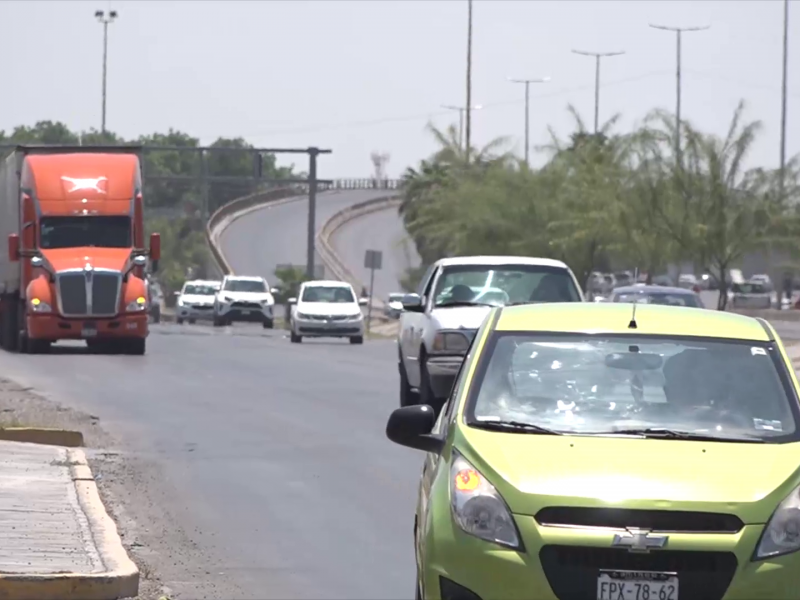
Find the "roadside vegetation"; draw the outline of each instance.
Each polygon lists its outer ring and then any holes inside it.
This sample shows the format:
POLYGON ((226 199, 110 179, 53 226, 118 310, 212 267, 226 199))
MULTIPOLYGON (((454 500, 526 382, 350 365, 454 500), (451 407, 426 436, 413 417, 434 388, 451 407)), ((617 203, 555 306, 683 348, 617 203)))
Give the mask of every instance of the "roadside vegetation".
MULTIPOLYGON (((187 277, 214 277, 209 267, 212 263, 205 234, 206 217, 219 207, 234 199, 257 191, 252 181, 234 179, 250 177, 254 174, 253 156, 248 150, 254 148, 242 138, 220 138, 209 146, 213 148, 238 148, 241 152, 209 152, 207 159, 207 175, 231 177, 230 181, 209 183, 206 195, 200 183, 202 171, 199 153, 191 149, 201 147, 200 140, 180 131, 171 130, 127 140, 112 132, 75 132, 62 122, 42 121, 32 126, 18 126, 10 132, 0 131, 0 144, 117 145, 131 144, 166 148, 150 150, 144 154, 145 187, 144 191, 146 235, 154 231, 161 234, 163 251, 157 275, 166 297, 170 299, 187 277)), ((266 180, 286 179, 301 176, 294 172, 294 167, 278 167, 275 156, 264 154, 262 158, 262 177, 266 180)))
POLYGON ((682 123, 678 147, 674 116, 664 111, 652 111, 634 131, 618 132, 618 116, 607 121, 596 134, 588 130, 577 111, 569 107, 576 128, 565 140, 551 131, 551 143, 543 149, 549 158, 541 168, 529 169, 521 159, 506 151, 508 143, 502 138, 468 152, 460 146, 455 126, 443 131, 427 126, 440 147, 435 154, 404 173, 404 199, 399 209, 424 265, 408 272, 403 285, 413 289, 427 265, 442 257, 463 254, 516 254, 551 257, 565 261, 584 283, 592 272, 637 268, 651 278, 673 264, 692 264, 696 272, 706 272, 719 281, 721 310, 727 301, 728 270, 737 267, 745 254, 760 251, 782 256, 781 272, 796 272, 794 258, 800 255, 799 157, 788 162, 782 187, 779 170, 747 167, 750 151, 762 128, 761 122, 745 120, 744 104, 738 105, 724 138, 703 132, 689 122, 682 123))

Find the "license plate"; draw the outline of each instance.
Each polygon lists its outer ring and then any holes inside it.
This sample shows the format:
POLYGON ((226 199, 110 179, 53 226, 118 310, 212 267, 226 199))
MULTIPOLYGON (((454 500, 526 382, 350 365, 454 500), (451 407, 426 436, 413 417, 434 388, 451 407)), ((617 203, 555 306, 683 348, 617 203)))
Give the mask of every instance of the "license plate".
POLYGON ((249 310, 242 310, 241 313, 244 316, 249 315, 251 311, 249 310))
POLYGON ((597 600, 678 600, 678 578, 676 573, 668 573, 640 571, 601 571, 598 576, 597 591, 597 600))
POLYGON ((97 330, 95 327, 89 326, 84 326, 81 331, 82 337, 84 338, 93 337, 97 335, 97 330))

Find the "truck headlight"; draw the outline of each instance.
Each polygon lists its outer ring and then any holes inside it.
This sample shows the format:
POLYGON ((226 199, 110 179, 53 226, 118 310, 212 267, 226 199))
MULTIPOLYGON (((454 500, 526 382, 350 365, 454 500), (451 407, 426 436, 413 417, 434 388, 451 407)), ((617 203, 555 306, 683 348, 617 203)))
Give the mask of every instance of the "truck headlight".
POLYGON ((139 312, 145 310, 147 307, 147 301, 145 297, 141 296, 128 304, 126 308, 126 312, 139 312))
POLYGON ((30 304, 32 312, 37 313, 51 313, 52 309, 51 305, 47 303, 42 301, 38 298, 35 297, 30 300, 30 304))
POLYGON ((794 552, 800 549, 800 487, 796 487, 779 505, 771 517, 764 530, 754 556, 754 561, 794 552))
POLYGON ((434 338, 432 348, 434 352, 448 352, 463 353, 468 350, 470 343, 470 339, 465 333, 459 332, 437 332, 434 338))
POLYGON ((505 502, 491 483, 458 453, 454 452, 450 473, 450 486, 451 510, 454 520, 464 532, 490 542, 521 551, 523 548, 517 528, 510 511, 505 502))

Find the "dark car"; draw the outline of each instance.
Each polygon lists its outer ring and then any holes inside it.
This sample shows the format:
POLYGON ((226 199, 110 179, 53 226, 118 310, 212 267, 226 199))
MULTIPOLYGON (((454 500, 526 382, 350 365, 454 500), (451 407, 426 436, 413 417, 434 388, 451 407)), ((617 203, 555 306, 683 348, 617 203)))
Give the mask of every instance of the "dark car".
POLYGON ((690 289, 652 285, 635 285, 615 288, 610 298, 611 302, 641 303, 680 306, 695 308, 705 308, 699 295, 690 289))

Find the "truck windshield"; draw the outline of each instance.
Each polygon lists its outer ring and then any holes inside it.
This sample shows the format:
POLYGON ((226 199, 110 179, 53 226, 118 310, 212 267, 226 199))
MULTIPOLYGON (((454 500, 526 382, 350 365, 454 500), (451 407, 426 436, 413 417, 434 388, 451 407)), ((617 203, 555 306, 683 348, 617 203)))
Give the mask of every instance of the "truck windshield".
POLYGON ((95 247, 128 248, 132 246, 131 235, 131 219, 127 216, 71 216, 67 217, 41 217, 40 245, 41 249, 54 249, 76 247, 95 247))

